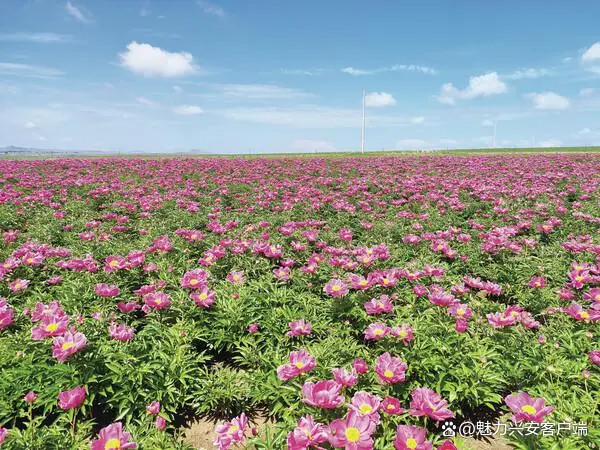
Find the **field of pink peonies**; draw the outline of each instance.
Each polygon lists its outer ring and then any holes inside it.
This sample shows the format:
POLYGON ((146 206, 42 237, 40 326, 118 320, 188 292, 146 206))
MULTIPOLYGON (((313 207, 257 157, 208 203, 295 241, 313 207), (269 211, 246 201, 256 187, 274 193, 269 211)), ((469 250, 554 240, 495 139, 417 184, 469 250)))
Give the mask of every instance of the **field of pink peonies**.
POLYGON ((214 420, 213 446, 217 449, 255 449, 442 450, 475 448, 486 440, 521 449, 600 449, 600 154, 517 154, 500 156, 421 156, 350 158, 59 159, 38 161, 0 161, 0 448, 5 449, 192 449, 184 430, 198 420, 214 420))

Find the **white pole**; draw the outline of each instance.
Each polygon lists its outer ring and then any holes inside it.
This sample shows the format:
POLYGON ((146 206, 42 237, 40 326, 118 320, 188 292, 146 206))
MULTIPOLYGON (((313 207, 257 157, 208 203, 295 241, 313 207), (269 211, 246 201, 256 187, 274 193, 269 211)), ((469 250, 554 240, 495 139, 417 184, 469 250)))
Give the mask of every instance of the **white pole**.
POLYGON ((362 107, 362 118, 361 139, 361 153, 364 153, 365 141, 365 91, 363 88, 362 107))

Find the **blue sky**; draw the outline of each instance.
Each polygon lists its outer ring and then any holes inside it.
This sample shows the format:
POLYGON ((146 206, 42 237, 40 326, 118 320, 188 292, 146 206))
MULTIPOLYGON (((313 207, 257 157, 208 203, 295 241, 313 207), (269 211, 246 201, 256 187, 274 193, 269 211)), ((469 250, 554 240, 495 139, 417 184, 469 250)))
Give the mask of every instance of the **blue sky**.
POLYGON ((495 121, 497 146, 600 145, 600 1, 543 2, 539 0, 488 2, 478 0, 444 1, 393 1, 155 0, 0 0, 0 144, 45 148, 164 152, 196 149, 211 152, 323 151, 360 148, 362 89, 367 89, 367 150, 492 147, 495 121))

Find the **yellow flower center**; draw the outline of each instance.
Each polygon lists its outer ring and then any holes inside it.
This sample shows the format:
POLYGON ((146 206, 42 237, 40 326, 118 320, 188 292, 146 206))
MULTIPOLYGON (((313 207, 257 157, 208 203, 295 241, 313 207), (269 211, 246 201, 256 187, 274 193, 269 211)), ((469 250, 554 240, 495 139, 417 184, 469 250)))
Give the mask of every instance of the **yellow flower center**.
POLYGON ((584 269, 583 266, 577 265, 574 269, 578 271, 580 271, 584 269))
POLYGON ((353 427, 348 427, 345 432, 346 439, 350 442, 352 443, 357 442, 360 440, 360 432, 357 428, 353 427))
POLYGON ((15 289, 21 289, 23 286, 23 284, 19 282, 18 281, 15 285, 15 289))
POLYGON ((120 440, 115 438, 110 438, 112 439, 107 440, 104 447, 105 450, 119 450, 121 449, 121 445, 120 440))
POLYGON ((298 369, 302 369, 305 365, 303 362, 299 361, 300 362, 296 362, 295 365, 298 369))
POLYGON ((583 277, 579 275, 575 277, 575 280, 578 281, 582 281, 583 279, 583 277))
POLYGON ((160 305, 162 302, 163 301, 159 298, 156 298, 155 301, 156 304, 160 305))
POLYGON ((407 336, 407 331, 403 330, 402 330, 398 333, 399 337, 403 338, 407 336))
POLYGON ((31 263, 33 262, 33 258, 30 257, 26 259, 26 262, 31 263))
POLYGON ((406 442, 406 446, 407 448, 412 450, 417 448, 417 441, 413 438, 409 438, 406 442))
POLYGON ((231 434, 239 430, 239 427, 236 425, 231 425, 228 430, 228 433, 231 434))
POLYGON ((388 404, 387 407, 387 409, 391 410, 395 408, 396 407, 392 404, 388 404))
POLYGON ((379 336, 381 336, 383 334, 383 330, 381 329, 377 329, 374 331, 374 335, 379 336))
POLYGON ((443 249, 443 245, 438 245, 437 248, 437 250, 442 250, 443 249))
POLYGON ((528 414, 536 414, 537 412, 536 408, 530 405, 526 405, 521 408, 521 410, 524 412, 528 414))
POLYGON ((518 315, 518 312, 514 311, 512 311, 511 313, 511 317, 512 316, 514 317, 518 315))
POLYGON ((202 301, 203 300, 207 299, 207 294, 205 293, 201 293, 200 295, 199 293, 199 297, 202 301))
POLYGON ((70 349, 76 346, 75 345, 73 342, 72 342, 66 342, 62 344, 62 350, 65 351, 70 349))
POLYGON ((373 408, 368 404, 364 403, 366 404, 362 404, 359 409, 362 414, 367 414, 371 412, 372 412, 373 408))
POLYGON ((46 326, 46 331, 51 332, 55 332, 58 328, 58 324, 54 323, 50 323, 50 324, 46 326))
POLYGON ((393 377, 393 372, 389 370, 386 370, 383 375, 385 376, 383 377, 389 378, 393 377))
MULTIPOLYGON (((364 286, 368 284, 367 280, 363 280, 365 279, 361 280, 360 280, 359 284, 362 286, 364 286)), ((600 298, 600 294, 598 297, 600 298)))
POLYGON ((589 313, 584 311, 585 312, 581 312, 580 317, 585 320, 588 320, 590 318, 590 314, 589 313))
POLYGON ((238 281, 240 280, 240 276, 238 275, 234 275, 233 278, 234 281, 238 281))
POLYGON ((467 312, 464 309, 460 308, 461 309, 457 309, 457 315, 461 316, 465 314, 467 312))
POLYGON ((112 268, 116 267, 118 265, 118 261, 116 260, 112 260, 111 262, 110 260, 109 266, 112 268))
POLYGON ((198 284, 198 280, 196 279, 192 279, 189 281, 190 285, 194 286, 194 285, 198 284))
POLYGON ((336 291, 334 292, 340 291, 341 287, 339 285, 335 285, 332 287, 332 291, 336 291))

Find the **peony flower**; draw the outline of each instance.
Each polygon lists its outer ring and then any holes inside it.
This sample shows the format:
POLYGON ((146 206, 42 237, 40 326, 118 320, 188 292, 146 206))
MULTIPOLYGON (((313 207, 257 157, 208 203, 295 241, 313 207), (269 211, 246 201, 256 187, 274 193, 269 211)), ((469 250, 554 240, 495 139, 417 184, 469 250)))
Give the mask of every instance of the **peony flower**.
POLYGON ((64 362, 70 356, 76 353, 87 346, 87 339, 83 333, 75 332, 75 329, 67 332, 64 335, 55 337, 53 339, 52 355, 60 362, 64 362))
POLYGON ((348 387, 353 387, 357 383, 358 379, 357 373, 354 369, 350 372, 343 368, 333 368, 332 371, 334 380, 343 386, 348 387))
POLYGON ((300 350, 289 353, 289 363, 278 367, 277 372, 278 378, 283 381, 286 381, 314 369, 316 365, 316 360, 304 350, 300 350))
POLYGON ((220 450, 228 450, 233 445, 243 443, 245 440, 245 431, 248 425, 248 421, 244 412, 241 415, 235 418, 230 422, 225 422, 224 424, 217 426, 216 431, 217 436, 213 444, 216 447, 220 450))
POLYGON ((155 427, 160 431, 164 430, 166 428, 167 422, 162 416, 157 416, 154 423, 155 427))
POLYGON ((194 302, 197 306, 204 308, 208 308, 214 304, 215 300, 216 293, 209 290, 207 286, 203 286, 200 291, 196 291, 190 294, 190 297, 194 302))
POLYGON ((146 408, 147 412, 153 415, 156 415, 160 413, 161 407, 160 403, 157 401, 152 401, 146 408))
POLYGON ((331 422, 329 426, 329 441, 332 446, 338 448, 344 447, 347 450, 367 450, 373 448, 373 440, 371 436, 374 432, 376 427, 376 423, 370 420, 368 416, 362 416, 351 410, 345 419, 337 419, 331 422))
POLYGON ((365 339, 370 340, 378 340, 383 338, 390 333, 390 329, 385 323, 378 322, 370 324, 365 330, 364 333, 365 339))
POLYGON ((134 329, 130 327, 125 324, 118 324, 120 325, 113 324, 108 329, 110 336, 114 339, 120 341, 129 341, 134 338, 135 333, 134 329))
POLYGON ((321 424, 315 422, 311 415, 300 418, 295 429, 288 434, 287 441, 288 450, 305 450, 312 446, 315 446, 328 440, 328 428, 321 424))
POLYGON ((59 407, 65 411, 79 407, 85 400, 86 396, 86 391, 83 386, 79 386, 69 390, 58 393, 59 407))
POLYGON ((402 361, 401 359, 393 357, 387 352, 379 356, 374 369, 378 376, 379 380, 383 383, 393 384, 405 381, 405 373, 407 369, 407 364, 402 361))
POLYGON ((405 346, 409 345, 409 344, 414 338, 414 331, 412 327, 408 324, 403 324, 400 326, 391 328, 391 334, 395 337, 400 338, 405 346))
POLYGON ((431 389, 425 388, 415 388, 411 394, 412 398, 411 400, 409 413, 414 416, 427 416, 436 421, 439 421, 454 417, 454 414, 450 410, 446 408, 448 401, 442 400, 441 396, 431 389))
POLYGON ((506 405, 513 411, 513 421, 518 422, 524 421, 531 422, 542 423, 546 416, 553 412, 554 407, 545 405, 545 400, 542 398, 534 398, 525 392, 519 392, 519 393, 506 396, 504 400, 506 405))
POLYGON ((355 359, 353 362, 353 367, 355 371, 359 374, 364 374, 368 372, 368 366, 366 362, 364 360, 360 359, 355 359))
POLYGON ((35 392, 31 391, 24 396, 23 400, 28 403, 31 404, 33 404, 36 400, 38 397, 38 396, 35 392))
POLYGON ((143 296, 143 300, 145 304, 148 308, 159 310, 167 309, 171 306, 170 296, 163 292, 153 292, 147 294, 143 296))
POLYGON ((303 319, 299 319, 291 322, 289 324, 290 331, 285 334, 290 337, 294 337, 306 335, 310 335, 312 332, 312 323, 308 322, 303 319))
POLYGON ((114 285, 109 285, 104 283, 100 283, 95 286, 95 294, 101 297, 109 298, 113 297, 117 297, 120 293, 118 286, 114 285))
POLYGON ((346 284, 342 280, 336 279, 331 280, 324 286, 323 291, 328 294, 335 298, 342 297, 348 294, 349 290, 346 284))
POLYGON ((305 382, 302 388, 303 395, 304 397, 302 401, 309 405, 326 409, 333 409, 342 405, 344 401, 344 397, 340 393, 343 386, 335 381, 331 380, 323 380, 316 383, 310 382, 305 382))
POLYGON ((427 431, 426 429, 410 425, 399 425, 397 428, 396 437, 394 441, 394 450, 432 450, 432 444, 430 441, 426 441, 427 431))
POLYGON ((109 425, 101 429, 98 435, 98 438, 92 441, 91 446, 91 450, 120 450, 137 449, 139 444, 130 441, 131 437, 129 433, 123 431, 122 424, 120 421, 109 425))
POLYGON ((379 397, 364 391, 359 391, 355 393, 349 406, 350 410, 355 411, 358 415, 367 416, 376 423, 379 423, 379 416, 378 411, 381 404, 381 398, 379 397))
POLYGON ((395 415, 403 414, 406 411, 402 408, 400 400, 394 397, 389 396, 384 398, 380 406, 380 410, 381 410, 388 414, 395 415))
POLYGON ((591 351, 588 355, 589 359, 593 364, 598 365, 600 366, 600 350, 593 350, 595 351, 591 351))

